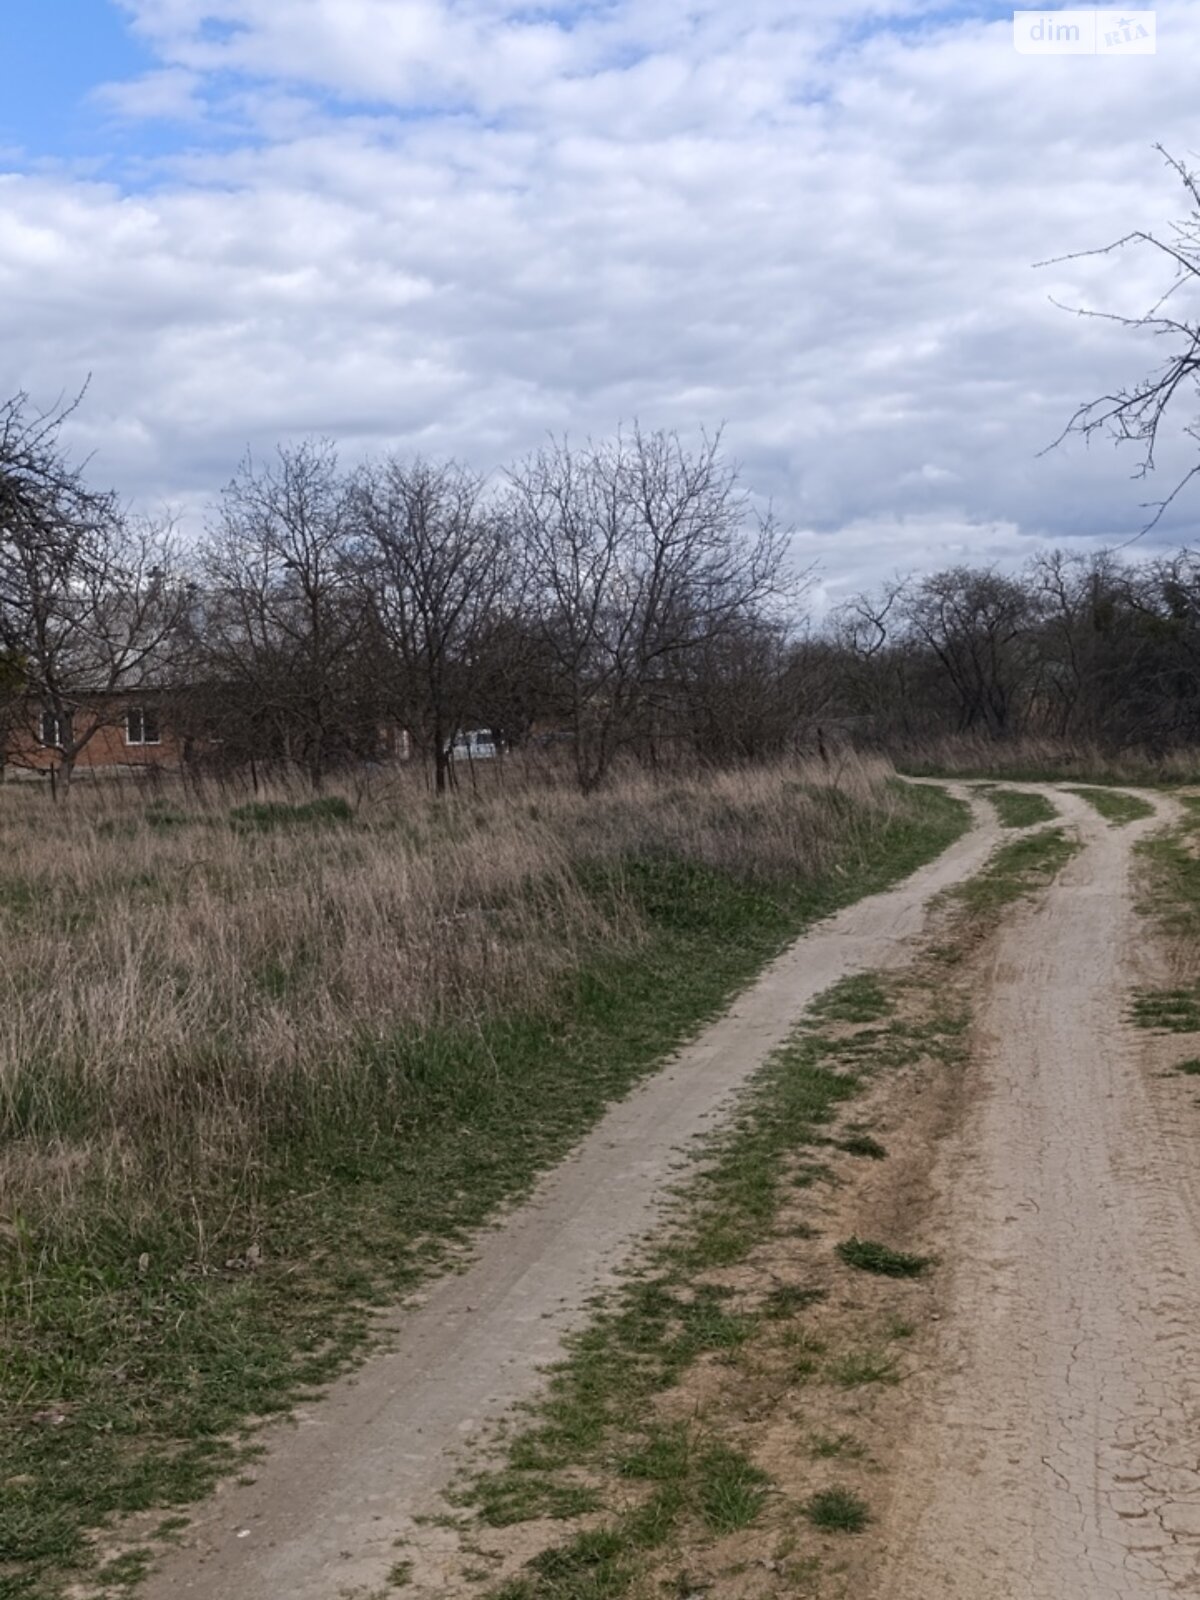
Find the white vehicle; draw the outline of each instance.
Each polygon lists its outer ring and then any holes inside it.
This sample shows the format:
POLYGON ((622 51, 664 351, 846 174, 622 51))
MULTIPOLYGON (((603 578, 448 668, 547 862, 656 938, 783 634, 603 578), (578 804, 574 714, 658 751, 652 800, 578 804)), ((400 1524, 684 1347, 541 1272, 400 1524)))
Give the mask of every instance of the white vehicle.
POLYGON ((491 760, 498 756, 499 750, 491 730, 472 730, 457 735, 452 742, 450 748, 451 759, 457 761, 491 760))

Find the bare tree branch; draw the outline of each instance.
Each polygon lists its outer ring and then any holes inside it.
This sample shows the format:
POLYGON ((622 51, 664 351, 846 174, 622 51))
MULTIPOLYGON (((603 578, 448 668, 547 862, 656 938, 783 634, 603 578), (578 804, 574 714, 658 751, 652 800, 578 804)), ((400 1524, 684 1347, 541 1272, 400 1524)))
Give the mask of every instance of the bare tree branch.
MULTIPOLYGON (((1181 391, 1193 386, 1200 394, 1200 315, 1166 316, 1163 310, 1170 298, 1200 288, 1200 178, 1161 146, 1155 146, 1182 184, 1193 206, 1192 213, 1171 225, 1172 238, 1137 229, 1103 247, 1059 257, 1040 266, 1111 255, 1132 247, 1147 248, 1169 261, 1174 275, 1169 286, 1144 315, 1130 316, 1076 307, 1068 309, 1078 316, 1117 323, 1169 342, 1173 347, 1165 362, 1141 381, 1080 405, 1048 450, 1058 447, 1072 433, 1088 438, 1103 432, 1120 444, 1136 444, 1141 455, 1133 476, 1142 480, 1155 473, 1160 438, 1177 408, 1181 391)), ((1188 470, 1164 498, 1144 505, 1153 514, 1135 537, 1141 537, 1155 526, 1200 471, 1200 463, 1188 470)), ((1184 425, 1183 432, 1200 445, 1200 421, 1184 425)))

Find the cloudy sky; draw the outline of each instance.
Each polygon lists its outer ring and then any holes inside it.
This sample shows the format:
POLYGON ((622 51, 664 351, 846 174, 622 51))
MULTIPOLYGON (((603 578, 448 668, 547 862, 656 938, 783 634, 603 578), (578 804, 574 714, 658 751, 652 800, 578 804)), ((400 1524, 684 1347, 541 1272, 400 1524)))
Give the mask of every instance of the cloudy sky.
MULTIPOLYGON (((193 526, 244 450, 314 433, 339 439, 349 460, 385 446, 460 456, 490 472, 552 433, 601 434, 630 419, 691 434, 721 426, 750 486, 796 527, 797 559, 820 561, 824 600, 893 570, 970 559, 1016 562, 1036 548, 1128 540, 1146 519, 1131 456, 1080 443, 1039 458, 1078 402, 1143 373, 1157 354, 1140 336, 1059 311, 1051 302, 1138 311, 1166 281, 1153 259, 1136 254, 1036 269, 1033 263, 1179 217, 1183 194, 1153 145, 1200 165, 1200 0, 1167 0, 1157 7, 1157 55, 1036 59, 1013 50, 1011 7, 911 0, 171 0, 4 0, 0 8, 0 395, 24 388, 44 404, 92 379, 73 443, 95 453, 95 473, 146 507, 170 504, 193 526)), ((1152 537, 1174 543, 1200 532, 1200 488, 1152 537)), ((1188 460, 1182 431, 1163 454, 1163 477, 1188 460)))

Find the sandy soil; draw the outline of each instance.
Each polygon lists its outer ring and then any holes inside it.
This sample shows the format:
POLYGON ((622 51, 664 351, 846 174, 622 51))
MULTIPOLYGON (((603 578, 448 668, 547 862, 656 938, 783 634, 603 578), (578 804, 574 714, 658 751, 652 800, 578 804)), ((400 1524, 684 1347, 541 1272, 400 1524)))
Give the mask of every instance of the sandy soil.
POLYGON ((470 1266, 395 1315, 392 1346, 298 1417, 298 1425, 274 1427, 264 1438, 269 1450, 250 1483, 228 1484, 200 1511, 180 1548, 170 1554, 144 1591, 149 1600, 321 1600, 388 1593, 387 1576, 418 1516, 434 1509, 463 1449, 502 1414, 536 1391, 539 1371, 559 1353, 563 1334, 584 1321, 589 1296, 606 1284, 659 1215, 665 1192, 677 1175, 681 1146, 705 1130, 817 994, 852 972, 901 964, 914 947, 933 895, 979 868, 999 836, 993 821, 981 819, 972 833, 897 889, 861 902, 813 929, 765 972, 727 1014, 605 1118, 565 1163, 542 1182, 532 1199, 486 1237, 470 1266))
POLYGON ((1156 1040, 1126 1026, 1129 987, 1153 981, 1146 923, 1138 923, 1131 898, 1132 845, 1153 823, 1111 830, 1079 802, 1059 794, 1060 807, 1083 832, 1088 845, 1045 896, 1012 916, 990 947, 977 1006, 979 1024, 972 1073, 980 1092, 959 1134, 943 1144, 935 1171, 929 1234, 942 1256, 942 1314, 934 1357, 905 1402, 912 1407, 893 1469, 878 1564, 862 1592, 881 1600, 1148 1600, 1200 1593, 1200 1204, 1191 1082, 1162 1069, 1188 1054, 1188 1040, 1156 1040))

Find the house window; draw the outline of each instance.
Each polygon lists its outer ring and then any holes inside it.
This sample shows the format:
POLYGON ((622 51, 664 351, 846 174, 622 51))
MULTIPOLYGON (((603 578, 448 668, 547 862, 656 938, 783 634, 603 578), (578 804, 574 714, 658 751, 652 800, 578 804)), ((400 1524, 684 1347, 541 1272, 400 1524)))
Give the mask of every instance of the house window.
POLYGON ((146 707, 135 707, 127 711, 125 739, 126 744, 131 746, 156 745, 161 742, 159 718, 157 709, 146 707))
POLYGON ((39 735, 41 744, 47 748, 62 748, 70 742, 70 719, 67 715, 62 717, 51 711, 44 711, 41 717, 39 735))

